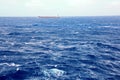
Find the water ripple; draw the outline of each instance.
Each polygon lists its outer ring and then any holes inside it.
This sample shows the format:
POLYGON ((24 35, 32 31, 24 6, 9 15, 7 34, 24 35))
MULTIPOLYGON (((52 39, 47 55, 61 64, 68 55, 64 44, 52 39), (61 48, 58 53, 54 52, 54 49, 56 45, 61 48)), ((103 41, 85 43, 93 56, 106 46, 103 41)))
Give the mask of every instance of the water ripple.
POLYGON ((0 18, 0 80, 119 80, 120 78, 120 36, 119 38, 120 32, 120 17, 116 22, 116 18, 110 17, 101 18, 97 17, 91 17, 71 18, 49 19, 41 19, 33 17, 29 18, 0 18))

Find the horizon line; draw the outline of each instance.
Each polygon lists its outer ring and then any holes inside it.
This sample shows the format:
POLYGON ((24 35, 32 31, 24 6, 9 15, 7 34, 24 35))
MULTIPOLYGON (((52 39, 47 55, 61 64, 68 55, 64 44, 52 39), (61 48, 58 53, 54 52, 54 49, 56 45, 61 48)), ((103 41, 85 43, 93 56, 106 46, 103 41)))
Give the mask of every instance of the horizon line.
MULTIPOLYGON (((69 16, 57 16, 59 17, 112 17, 116 16, 116 17, 120 16, 120 15, 85 15, 87 16, 83 15, 84 16, 80 15, 82 16, 76 16, 72 15, 74 16, 71 15, 69 16)), ((38 16, 0 16, 1 17, 40 17, 38 16)), ((48 16, 53 16, 55 15, 46 15, 48 16)), ((47 16, 45 15, 40 15, 44 17, 45 16, 47 16)), ((55 17, 56 17, 56 16, 55 16, 55 17)))

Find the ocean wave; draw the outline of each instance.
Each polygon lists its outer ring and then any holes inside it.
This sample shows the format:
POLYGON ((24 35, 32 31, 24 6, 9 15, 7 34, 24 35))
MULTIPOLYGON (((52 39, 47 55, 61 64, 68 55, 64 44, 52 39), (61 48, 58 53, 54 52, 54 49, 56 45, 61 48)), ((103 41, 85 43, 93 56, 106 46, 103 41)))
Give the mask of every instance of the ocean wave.
POLYGON ((113 18, 103 17, 102 18, 94 17, 67 18, 55 19, 41 19, 33 17, 31 18, 0 18, 0 73, 0 80, 119 80, 120 78, 120 36, 119 38, 120 32, 120 25, 119 16, 117 20, 113 18))

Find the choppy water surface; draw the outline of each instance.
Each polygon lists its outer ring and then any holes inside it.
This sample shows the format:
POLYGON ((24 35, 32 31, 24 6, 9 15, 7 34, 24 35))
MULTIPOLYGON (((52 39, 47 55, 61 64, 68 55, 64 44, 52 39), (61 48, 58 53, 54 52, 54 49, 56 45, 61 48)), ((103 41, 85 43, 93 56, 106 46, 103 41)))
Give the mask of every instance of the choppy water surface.
POLYGON ((25 18, 18 18, 20 17, 12 18, 2 18, 1 16, 0 21, 0 80, 120 80, 120 17, 86 17, 56 18, 56 19, 31 17, 25 18))

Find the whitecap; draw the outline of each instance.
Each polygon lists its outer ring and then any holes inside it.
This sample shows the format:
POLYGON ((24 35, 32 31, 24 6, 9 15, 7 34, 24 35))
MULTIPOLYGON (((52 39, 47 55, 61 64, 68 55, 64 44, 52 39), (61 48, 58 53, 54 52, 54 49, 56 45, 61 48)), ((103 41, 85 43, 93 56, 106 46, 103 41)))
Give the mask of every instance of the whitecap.
POLYGON ((20 65, 19 64, 11 63, 1 63, 0 65, 5 65, 10 66, 19 67, 20 65))
POLYGON ((101 26, 104 28, 118 28, 120 27, 114 26, 101 26))
POLYGON ((57 77, 62 76, 65 72, 62 70, 61 70, 54 68, 55 69, 50 69, 50 71, 53 75, 57 77))
POLYGON ((60 45, 56 46, 61 49, 71 48, 75 47, 70 45, 68 46, 60 45))
POLYGON ((43 71, 44 75, 48 77, 60 77, 64 75, 65 73, 65 71, 55 68, 51 69, 43 71))
POLYGON ((26 45, 38 45, 42 44, 41 40, 40 42, 25 42, 26 45))

